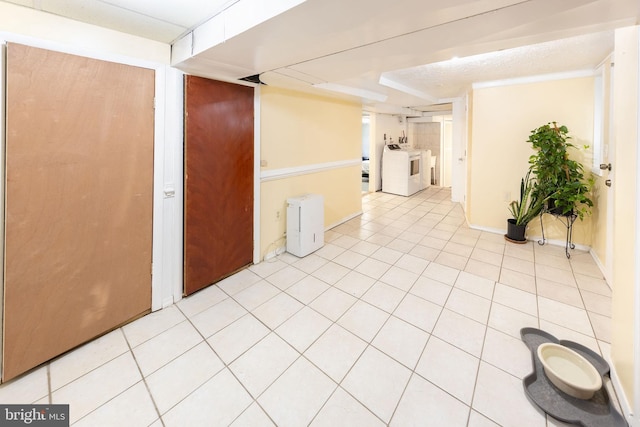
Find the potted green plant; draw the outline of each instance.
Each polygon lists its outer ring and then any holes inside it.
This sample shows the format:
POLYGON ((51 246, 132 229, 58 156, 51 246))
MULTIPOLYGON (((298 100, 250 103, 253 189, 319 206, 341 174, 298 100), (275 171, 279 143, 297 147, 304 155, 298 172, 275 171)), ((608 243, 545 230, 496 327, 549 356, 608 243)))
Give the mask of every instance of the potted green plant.
POLYGON ((522 180, 521 178, 520 193, 520 199, 512 201, 509 205, 509 210, 512 216, 508 220, 506 238, 511 241, 518 242, 526 242, 526 228, 529 222, 540 214, 544 206, 544 198, 539 198, 538 194, 535 190, 537 185, 534 179, 530 176, 531 172, 530 169, 522 180))
POLYGON ((569 150, 577 148, 569 141, 568 130, 567 126, 558 126, 556 122, 552 122, 532 130, 528 140, 536 152, 529 157, 530 171, 536 176, 536 184, 535 193, 538 198, 547 200, 547 210, 558 215, 575 215, 582 220, 584 216, 590 213, 590 208, 594 206, 590 196, 594 181, 592 177, 585 177, 583 165, 579 162, 569 157, 569 150))

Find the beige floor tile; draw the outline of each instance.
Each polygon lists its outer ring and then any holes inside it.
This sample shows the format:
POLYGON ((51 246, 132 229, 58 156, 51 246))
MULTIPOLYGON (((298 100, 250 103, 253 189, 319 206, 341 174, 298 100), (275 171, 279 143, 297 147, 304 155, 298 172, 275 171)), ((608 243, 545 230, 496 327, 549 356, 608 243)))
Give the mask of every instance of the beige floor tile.
POLYGON ((544 297, 580 308, 584 308, 583 300, 580 292, 578 288, 571 286, 567 286, 540 278, 536 279, 537 285, 537 294, 544 297))
POLYGON ((464 316, 446 309, 444 309, 437 322, 432 334, 440 339, 453 345, 477 357, 480 357, 486 328, 486 326, 464 316))
POLYGON ((508 306, 517 310, 524 312, 533 316, 537 316, 538 313, 537 300, 535 295, 512 287, 500 284, 497 284, 493 296, 493 301, 503 305, 508 306))
POLYGON ((611 297, 612 293, 611 289, 607 283, 604 279, 596 278, 576 273, 575 276, 579 289, 599 294, 604 296, 611 297))
POLYGON ((303 354, 307 358, 335 381, 339 383, 355 363, 366 347, 367 343, 352 333, 338 325, 334 324, 303 354))
POLYGON ((337 384, 317 368, 304 358, 300 358, 283 373, 260 397, 258 401, 262 407, 278 426, 287 427, 292 427, 308 425, 336 388, 337 384))
POLYGON ((432 302, 443 307, 453 287, 421 275, 417 280, 413 287, 411 288, 410 293, 432 302))
POLYGON ((461 256, 466 258, 470 257, 473 251, 473 246, 469 246, 462 244, 449 241, 443 249, 443 253, 444 252, 461 256))
POLYGON ((526 244, 516 244, 510 243, 505 245, 505 251, 504 253, 505 257, 505 261, 507 256, 520 259, 526 261, 534 262, 534 242, 529 242, 526 244))
POLYGON ((334 322, 338 320, 357 300, 356 298, 338 289, 331 287, 313 301, 309 306, 334 322))
MULTIPOLYGON (((178 308, 186 316, 190 318, 220 302, 229 296, 216 285, 212 285, 196 293, 184 298, 177 303, 175 307, 170 306, 144 317, 140 320, 145 319, 145 322, 140 323, 149 323, 150 333, 155 328, 160 329, 162 324, 166 322, 168 327, 175 325, 184 319, 184 316, 173 314, 173 318, 161 319, 159 315, 166 310, 172 308, 178 308), (158 319, 151 320, 147 320, 147 317, 158 315, 158 319)), ((141 337, 137 337, 133 334, 138 334, 144 332, 136 330, 143 325, 140 326, 137 321, 123 327, 123 328, 132 347, 151 337, 143 334, 141 337)))
POLYGON ((390 426, 395 426, 422 425, 427 419, 430 425, 447 426, 454 427, 458 426, 462 427, 466 426, 469 411, 469 407, 426 380, 416 375, 413 375, 391 421, 390 426))
POLYGON ((584 304, 587 311, 595 313, 610 318, 612 315, 612 299, 608 297, 583 290, 579 293, 581 293, 584 304))
POLYGON ((377 282, 360 298, 364 301, 388 313, 392 313, 406 294, 405 292, 382 282, 377 282))
POLYGON ((425 331, 431 333, 442 310, 442 307, 436 304, 415 296, 408 293, 393 313, 393 315, 425 331))
POLYGON ((505 255, 503 258, 502 268, 528 275, 533 276, 535 275, 535 265, 533 261, 523 259, 516 257, 505 255))
POLYGON ((463 256, 445 252, 443 250, 438 256, 435 261, 437 263, 442 264, 446 266, 460 270, 464 270, 468 260, 468 258, 463 256))
POLYGON ((0 401, 4 404, 30 404, 48 396, 49 391, 48 380, 48 366, 42 366, 11 381, 0 385, 0 401))
POLYGON ((290 287, 285 292, 297 300, 304 304, 308 304, 328 289, 330 286, 324 282, 312 276, 306 276, 295 284, 290 287))
POLYGON ((165 426, 170 427, 217 425, 228 425, 253 402, 250 396, 227 369, 224 369, 212 378, 206 380, 204 384, 162 416, 165 426))
POLYGON ((380 261, 391 264, 395 264, 405 253, 395 250, 384 247, 382 247, 371 255, 371 258, 380 261))
MULTIPOLYGON (((328 262, 327 260, 315 254, 311 254, 299 259, 295 262, 291 266, 305 273, 310 274, 328 262)), ((283 282, 284 285, 289 284, 293 284, 297 279, 292 280, 287 277, 282 277, 282 275, 273 280, 269 281, 277 286, 277 282, 283 282)), ((282 290, 286 287, 279 286, 282 290)), ((289 274, 294 273, 291 269, 289 274)))
POLYGON ((487 324, 491 304, 491 301, 487 299, 454 287, 446 303, 445 308, 472 319, 480 323, 487 324))
POLYGON ((74 350, 51 362, 50 367, 50 378, 51 390, 54 391, 71 382, 128 352, 129 348, 121 329, 117 329, 103 336, 85 344, 74 350))
POLYGON ((271 333, 228 366, 235 376, 255 398, 261 395, 275 379, 279 377, 299 356, 299 353, 291 346, 275 334, 271 333))
POLYGON ((486 362, 518 378, 522 379, 533 371, 531 352, 522 340, 488 327, 486 335, 481 359, 486 362))
POLYGON ((262 280, 239 292, 233 296, 233 299, 241 305, 247 310, 250 311, 262 304, 281 292, 280 289, 272 285, 266 281, 262 280))
POLYGON ((147 385, 160 413, 164 414, 175 405, 186 397, 224 368, 223 364, 206 343, 202 343, 190 350, 186 353, 161 368, 146 378, 147 385))
POLYGON ((281 293, 269 300, 252 311, 252 314, 267 326, 273 330, 305 306, 292 297, 285 293, 281 293))
POLYGON ((195 315, 191 320, 193 324, 204 337, 207 338, 235 321, 248 313, 245 309, 232 299, 229 298, 195 315))
MULTIPOLYGON (((74 427, 115 426, 136 425, 143 426, 147 426, 160 418, 157 412, 145 385, 140 381, 114 398, 87 415, 74 424, 74 427)), ((76 408, 70 408, 73 412, 76 408)))
POLYGON ((592 325, 595 336, 598 340, 603 341, 607 343, 611 343, 611 330, 612 326, 610 318, 593 312, 588 312, 589 317, 592 325))
POLYGON ((359 298, 367 292, 372 286, 377 281, 373 278, 356 271, 351 271, 337 282, 334 287, 343 291, 357 298, 359 298))
POLYGON ((276 329, 275 332, 289 344, 302 353, 321 335, 331 326, 332 322, 328 319, 312 309, 307 307, 304 307, 276 329))
POLYGON ((481 414, 474 410, 472 410, 470 414, 469 421, 467 427, 500 427, 500 426, 481 414))
POLYGON ((338 388, 315 418, 311 424, 312 427, 334 427, 339 425, 350 426, 359 426, 382 427, 386 425, 370 411, 341 388, 338 388))
POLYGON ((348 236, 342 236, 332 241, 332 243, 343 248, 348 249, 352 247, 356 244, 361 240, 348 236))
POLYGON ((536 292, 536 280, 534 276, 518 272, 504 268, 502 268, 501 271, 499 282, 506 285, 529 292, 535 294, 536 292))
POLYGON ((468 405, 471 404, 479 363, 479 359, 464 351, 434 336, 432 336, 429 340, 417 366, 415 372, 468 405))
POLYGON ((429 278, 436 280, 449 285, 453 286, 457 279, 460 273, 460 270, 441 264, 435 262, 431 262, 426 268, 422 275, 429 278))
POLYGON ((456 281, 455 282, 455 288, 461 289, 479 296, 490 300, 493 295, 495 285, 495 281, 467 272, 460 272, 456 281))
POLYGON ((405 292, 409 290, 418 279, 419 275, 403 269, 396 266, 392 266, 387 272, 381 276, 379 280, 385 283, 395 287, 405 292))
POLYGON ((377 333, 388 318, 389 314, 363 301, 358 301, 336 322, 341 326, 348 330, 367 342, 370 342, 377 333))
POLYGON ((330 285, 334 285, 336 283, 350 272, 350 269, 338 264, 332 262, 328 262, 313 272, 311 275, 325 282, 330 285))
POLYGON ((536 252, 535 259, 536 264, 548 266, 558 268, 564 270, 571 271, 571 264, 564 254, 560 256, 546 253, 542 253, 536 252))
POLYGON ((409 255, 412 255, 430 262, 435 260, 439 254, 440 250, 435 249, 419 244, 418 243, 409 253, 409 255))
POLYGON ((416 243, 411 242, 404 240, 400 238, 396 238, 386 245, 387 248, 406 254, 410 252, 416 245, 416 243))
POLYGON ((538 297, 539 316, 540 318, 565 327, 589 336, 593 336, 593 330, 588 316, 586 311, 572 306, 542 297, 538 297))
POLYGON ((583 345, 591 349, 597 353, 599 353, 598 347, 598 343, 594 337, 588 336, 564 327, 541 319, 540 322, 540 329, 551 334, 559 340, 569 340, 583 345))
POLYGON ((265 278, 284 268, 288 266, 287 263, 277 258, 272 258, 272 259, 255 264, 250 266, 249 270, 261 277, 265 278))
POLYGON ((521 337, 520 330, 525 327, 539 328, 538 316, 533 316, 506 306, 497 303, 493 303, 491 309, 488 325, 492 328, 498 330, 518 339, 521 337))
POLYGON ((267 335, 270 331, 267 327, 250 314, 247 314, 210 337, 206 340, 220 358, 227 364, 229 364, 267 335))
MULTIPOLYGON (((476 249, 479 249, 491 252, 502 256, 504 253, 505 247, 504 243, 496 242, 489 240, 487 240, 481 237, 476 245, 476 249)), ((500 235, 499 238, 503 238, 500 235)))
POLYGON ((420 257, 409 254, 404 254, 394 265, 406 270, 419 275, 423 273, 423 272, 429 264, 429 261, 420 257))
POLYGON ((440 251, 445 247, 448 242, 448 240, 444 239, 440 239, 429 234, 423 238, 419 243, 419 244, 430 248, 435 250, 440 251))
POLYGON ((503 256, 501 252, 498 253, 483 249, 476 246, 473 250, 470 258, 477 261, 500 267, 502 266, 503 256))
POLYGON ((499 280, 501 268, 498 266, 494 265, 484 262, 472 259, 467 262, 464 271, 490 280, 495 281, 499 280))
POLYGON ((391 264, 370 258, 369 258, 355 268, 355 271, 361 273, 377 280, 391 268, 391 264))
POLYGON ((224 279, 216 284, 219 288, 226 292, 229 295, 233 295, 252 285, 253 284, 258 282, 261 278, 260 276, 247 269, 245 269, 231 276, 224 279))
POLYGON ((576 281, 573 274, 570 270, 565 270, 553 267, 538 264, 536 267, 536 277, 540 278, 561 284, 569 286, 577 286, 576 281))
POLYGON ((133 351, 137 363, 143 375, 147 376, 203 341, 202 337, 189 321, 183 321, 183 322, 134 348, 133 351))
POLYGON ((70 423, 72 424, 86 415, 90 413, 139 382, 142 378, 131 353, 128 352, 87 373, 81 377, 52 393, 52 404, 68 404, 74 409, 70 411, 70 423))
POLYGON ((604 279, 602 272, 595 262, 590 254, 585 254, 584 259, 576 256, 572 256, 571 261, 572 268, 574 273, 589 276, 598 279, 604 279))
POLYGON ((339 255, 345 252, 346 249, 331 243, 325 243, 323 247, 314 252, 315 255, 319 256, 328 260, 332 260, 339 255))
POLYGON ((367 258, 366 256, 350 250, 346 250, 331 260, 340 265, 349 269, 353 269, 354 268, 361 263, 367 258))
POLYGON ((349 249, 352 251, 361 254, 368 257, 380 248, 380 245, 375 244, 367 241, 361 241, 349 249))
POLYGON ((343 388, 385 422, 389 422, 411 375, 411 371, 373 347, 368 347, 341 384, 343 388))
POLYGON ((266 427, 275 427, 275 425, 272 421, 267 415, 260 407, 257 403, 254 402, 237 418, 234 421, 230 426, 233 427, 259 426, 266 427))
POLYGON ((390 317, 372 342, 372 345, 410 369, 414 369, 429 337, 429 334, 422 330, 393 316, 390 317))
POLYGON ((544 413, 536 408, 528 401, 523 391, 521 380, 485 362, 481 362, 478 375, 478 380, 474 394, 473 409, 502 426, 521 426, 546 427, 546 417, 544 413))

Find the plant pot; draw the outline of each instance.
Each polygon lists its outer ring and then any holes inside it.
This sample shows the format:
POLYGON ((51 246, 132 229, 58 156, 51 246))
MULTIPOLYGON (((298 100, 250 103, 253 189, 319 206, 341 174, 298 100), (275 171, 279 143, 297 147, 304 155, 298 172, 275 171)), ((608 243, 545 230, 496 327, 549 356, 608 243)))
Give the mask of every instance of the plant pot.
POLYGON ((556 206, 556 200, 554 199, 549 199, 548 202, 547 209, 550 214, 560 216, 569 216, 573 215, 573 209, 565 214, 562 208, 556 206))
POLYGON ((511 241, 518 242, 526 242, 525 234, 526 230, 526 225, 516 225, 516 220, 512 218, 507 220, 508 222, 506 238, 511 241))

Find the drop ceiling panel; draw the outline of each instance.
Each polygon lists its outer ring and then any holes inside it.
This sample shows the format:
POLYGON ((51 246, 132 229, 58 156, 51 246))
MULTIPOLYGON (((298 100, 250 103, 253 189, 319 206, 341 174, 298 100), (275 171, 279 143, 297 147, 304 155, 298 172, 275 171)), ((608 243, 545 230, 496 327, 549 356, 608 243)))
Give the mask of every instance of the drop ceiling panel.
POLYGON ((186 26, 182 26, 131 10, 125 9, 99 1, 75 0, 40 0, 40 10, 79 21, 151 39, 169 43, 186 31, 186 26))
MULTIPOLYGON (((550 28, 546 21, 550 10, 557 12, 582 4, 582 0, 566 0, 559 4, 554 0, 542 0, 535 2, 527 2, 517 6, 502 9, 413 33, 403 37, 395 38, 345 51, 313 60, 290 66, 299 71, 316 76, 327 81, 336 81, 361 75, 372 70, 381 72, 409 67, 427 63, 443 61, 460 55, 461 50, 477 44, 477 40, 500 40, 503 47, 510 47, 501 36, 502 31, 515 30, 531 22, 537 22, 538 36, 543 42, 544 33, 550 31, 559 31, 559 28, 550 28)), ((479 53, 484 50, 479 49, 468 53, 479 53)))
MULTIPOLYGON (((92 0, 96 3, 103 3, 115 6, 124 10, 128 10, 163 21, 175 24, 185 28, 193 27, 202 22, 209 17, 213 16, 238 0, 134 0, 106 0, 98 1, 92 0)), ((86 4, 87 0, 80 0, 82 2, 86 4)))
POLYGON ((458 0, 451 2, 415 0, 406 0, 400 3, 378 0, 308 0, 302 4, 235 37, 201 52, 199 56, 225 61, 261 72, 315 60, 330 55, 372 45, 385 40, 401 40, 406 36, 427 28, 437 28, 449 22, 462 20, 471 14, 481 14, 520 2, 512 0, 475 1, 467 0, 458 0))

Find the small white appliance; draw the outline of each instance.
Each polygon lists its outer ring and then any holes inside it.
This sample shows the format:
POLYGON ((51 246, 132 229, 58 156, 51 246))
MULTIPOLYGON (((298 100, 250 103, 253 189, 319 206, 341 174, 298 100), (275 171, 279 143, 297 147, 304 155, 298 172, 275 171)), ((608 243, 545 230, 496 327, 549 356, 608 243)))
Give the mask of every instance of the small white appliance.
POLYGON ((397 144, 389 144, 384 147, 382 165, 382 190, 383 192, 406 196, 412 195, 423 188, 422 181, 422 155, 420 151, 414 150, 409 150, 405 147, 397 144))
POLYGON ((314 194, 310 194, 302 196, 287 199, 287 232, 286 247, 288 252, 299 257, 303 257, 315 251, 324 245, 324 199, 322 195, 314 194))

